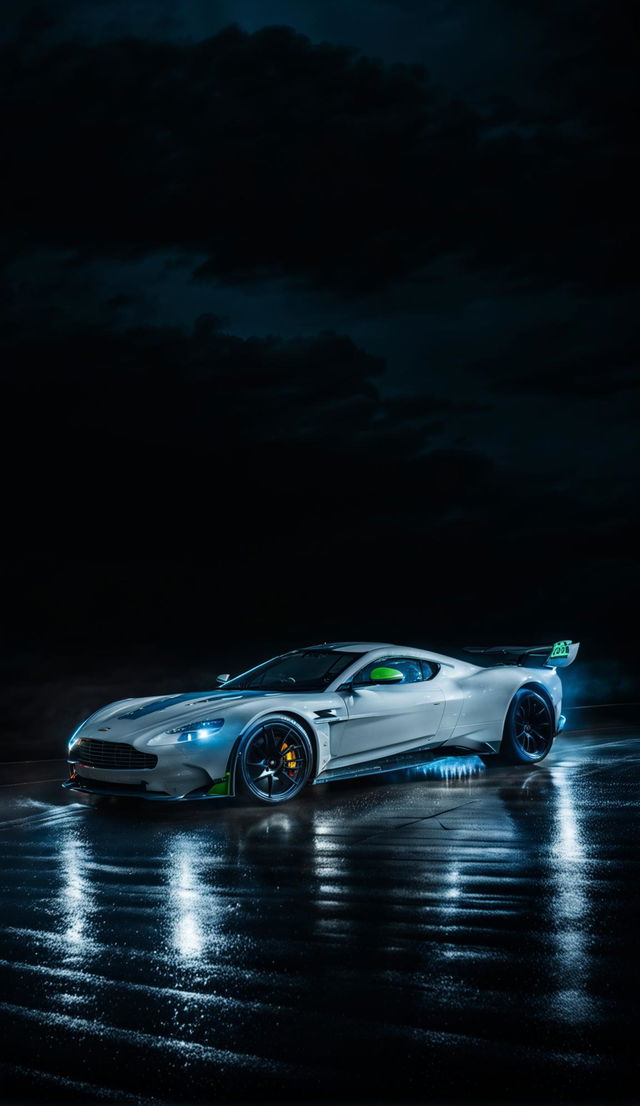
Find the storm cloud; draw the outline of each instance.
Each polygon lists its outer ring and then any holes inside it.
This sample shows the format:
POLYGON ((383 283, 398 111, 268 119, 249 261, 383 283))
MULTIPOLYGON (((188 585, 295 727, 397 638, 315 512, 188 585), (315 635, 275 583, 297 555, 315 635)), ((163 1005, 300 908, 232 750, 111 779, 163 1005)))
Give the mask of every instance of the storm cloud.
POLYGON ((182 632, 195 648, 206 644, 210 630, 237 642, 284 631, 290 640, 358 635, 432 641, 509 637, 606 636, 613 609, 626 606, 633 586, 631 529, 637 487, 634 413, 638 395, 632 301, 637 249, 630 129, 633 117, 629 17, 617 4, 447 3, 295 4, 290 26, 273 26, 287 17, 286 1, 173 6, 92 2, 13 6, 1 47, 7 229, 4 241, 2 428, 11 541, 3 551, 8 640, 28 645, 173 643, 182 632))
POLYGON ((442 255, 461 254, 476 266, 508 267, 521 276, 596 281, 614 265, 621 281, 628 271, 616 230, 627 216, 624 179, 620 173, 615 206, 605 204, 617 155, 614 142, 605 159, 594 139, 604 120, 527 118, 504 98, 480 109, 437 90, 422 66, 384 64, 343 47, 314 43, 287 27, 269 27, 250 34, 231 26, 206 41, 180 43, 130 39, 89 44, 70 41, 46 50, 4 47, 2 93, 9 126, 4 164, 15 249, 32 242, 76 250, 81 259, 97 255, 126 258, 165 248, 206 255, 197 263, 199 277, 230 281, 285 275, 349 295, 425 271, 442 255))

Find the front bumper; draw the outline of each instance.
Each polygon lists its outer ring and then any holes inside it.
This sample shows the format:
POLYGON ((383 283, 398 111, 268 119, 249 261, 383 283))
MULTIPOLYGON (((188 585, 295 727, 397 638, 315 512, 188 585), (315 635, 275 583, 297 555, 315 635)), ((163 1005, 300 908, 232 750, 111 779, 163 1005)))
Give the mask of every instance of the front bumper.
MULTIPOLYGON (((131 746, 125 741, 100 741, 101 749, 95 750, 94 742, 98 736, 88 733, 86 741, 80 740, 71 746, 68 757, 70 778, 66 785, 70 789, 92 793, 135 796, 152 799, 170 800, 205 797, 214 797, 230 793, 229 760, 231 750, 229 742, 219 742, 205 747, 187 748, 180 744, 154 748, 148 763, 144 767, 144 757, 134 766, 118 767, 117 758, 109 753, 104 764, 104 747, 131 746)), ((150 753, 148 746, 138 744, 133 746, 135 753, 150 753)))

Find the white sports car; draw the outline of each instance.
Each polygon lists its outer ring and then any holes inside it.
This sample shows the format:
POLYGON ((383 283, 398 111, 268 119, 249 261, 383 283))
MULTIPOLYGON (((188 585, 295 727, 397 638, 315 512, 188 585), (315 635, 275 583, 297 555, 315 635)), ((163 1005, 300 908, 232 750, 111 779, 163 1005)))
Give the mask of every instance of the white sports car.
POLYGON ((306 785, 419 765, 435 750, 497 754, 514 764, 542 761, 565 722, 561 712, 562 685, 556 670, 574 661, 579 645, 563 640, 552 646, 480 648, 469 652, 489 654, 494 666, 481 666, 425 650, 382 643, 358 642, 324 644, 288 652, 231 679, 218 676, 219 689, 213 691, 117 701, 99 710, 79 726, 69 742, 70 779, 62 786, 81 791, 167 800, 206 798, 244 793, 261 802, 274 805, 291 799, 306 785))

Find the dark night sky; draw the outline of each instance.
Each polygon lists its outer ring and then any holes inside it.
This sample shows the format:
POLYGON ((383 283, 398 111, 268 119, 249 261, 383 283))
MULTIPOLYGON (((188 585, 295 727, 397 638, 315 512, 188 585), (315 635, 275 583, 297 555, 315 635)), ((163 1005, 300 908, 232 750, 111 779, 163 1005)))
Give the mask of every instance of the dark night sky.
POLYGON ((269 647, 360 635, 451 648, 467 640, 583 638, 595 660, 634 638, 638 386, 636 353, 637 195, 632 169, 636 123, 637 11, 614 0, 458 0, 181 0, 90 0, 32 5, 15 0, 3 31, 4 182, 3 421, 5 512, 15 518, 2 544, 7 669, 56 657, 126 657, 164 651, 177 658, 234 650, 251 662, 269 647))

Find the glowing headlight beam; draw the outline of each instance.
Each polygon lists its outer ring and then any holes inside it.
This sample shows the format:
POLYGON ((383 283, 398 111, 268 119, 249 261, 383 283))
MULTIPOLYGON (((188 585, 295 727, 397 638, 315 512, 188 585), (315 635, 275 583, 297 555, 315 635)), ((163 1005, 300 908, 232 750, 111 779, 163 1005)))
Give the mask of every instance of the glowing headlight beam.
POLYGON ((186 723, 168 730, 149 741, 149 745, 173 744, 201 740, 207 740, 216 735, 225 723, 223 718, 209 720, 202 720, 190 725, 186 723))

